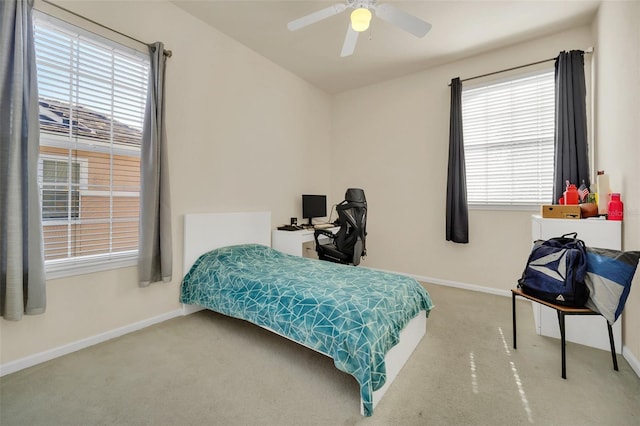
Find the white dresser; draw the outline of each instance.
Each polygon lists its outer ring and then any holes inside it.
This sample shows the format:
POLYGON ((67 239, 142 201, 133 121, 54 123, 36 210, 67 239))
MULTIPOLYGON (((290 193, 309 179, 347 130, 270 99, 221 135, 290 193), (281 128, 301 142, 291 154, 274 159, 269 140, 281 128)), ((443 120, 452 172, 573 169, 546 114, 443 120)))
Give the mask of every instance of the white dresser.
MULTIPOLYGON (((583 240, 586 246, 620 250, 622 234, 621 222, 596 219, 548 219, 533 215, 532 220, 532 240, 547 239, 573 232, 577 232, 577 238, 583 240)), ((605 319, 600 316, 572 316, 566 320, 566 340, 577 343, 609 351, 610 347, 608 334, 605 319)), ((560 338, 559 326, 556 311, 532 301, 537 334, 541 335, 560 338)), ((621 316, 612 327, 617 354, 622 352, 621 325, 621 316)))

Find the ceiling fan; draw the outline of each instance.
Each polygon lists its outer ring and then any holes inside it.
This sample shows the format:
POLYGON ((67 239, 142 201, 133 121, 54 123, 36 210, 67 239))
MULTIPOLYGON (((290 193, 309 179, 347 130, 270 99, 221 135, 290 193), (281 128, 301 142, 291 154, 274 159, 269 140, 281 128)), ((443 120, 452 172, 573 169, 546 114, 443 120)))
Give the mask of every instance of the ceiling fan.
POLYGON ((418 37, 423 37, 432 28, 431 24, 419 18, 389 4, 377 4, 377 0, 346 0, 346 3, 338 3, 289 22, 287 26, 290 31, 294 31, 338 14, 342 12, 348 8, 353 9, 341 53, 341 57, 351 56, 354 52, 359 33, 368 29, 372 15, 370 10, 374 11, 377 17, 394 25, 418 37))

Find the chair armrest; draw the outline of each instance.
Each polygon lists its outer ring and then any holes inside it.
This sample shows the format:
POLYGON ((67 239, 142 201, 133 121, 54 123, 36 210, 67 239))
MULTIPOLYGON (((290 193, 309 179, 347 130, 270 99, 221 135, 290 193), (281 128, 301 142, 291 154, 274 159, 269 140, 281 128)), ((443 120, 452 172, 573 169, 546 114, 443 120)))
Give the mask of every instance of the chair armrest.
POLYGON ((320 229, 316 229, 314 232, 314 237, 316 245, 320 245, 319 243, 318 236, 321 235, 327 236, 333 240, 336 236, 331 231, 320 229))

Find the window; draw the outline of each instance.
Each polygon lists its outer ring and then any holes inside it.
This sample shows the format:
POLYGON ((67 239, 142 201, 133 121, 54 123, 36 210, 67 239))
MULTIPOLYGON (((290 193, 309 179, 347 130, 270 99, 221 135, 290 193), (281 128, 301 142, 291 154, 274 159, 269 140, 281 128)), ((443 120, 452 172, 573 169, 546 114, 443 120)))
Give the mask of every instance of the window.
POLYGON ((41 191, 45 260, 48 276, 59 276, 134 264, 137 257, 139 218, 140 170, 140 149, 146 99, 149 61, 147 55, 42 14, 34 13, 34 29, 39 95, 40 139, 40 163, 38 179, 41 191))
POLYGON ((77 219, 79 216, 79 195, 80 173, 80 162, 70 162, 64 159, 50 158, 41 157, 42 195, 42 214, 43 220, 58 219, 77 219))
POLYGON ((521 76, 505 81, 464 89, 462 93, 463 125, 468 201, 469 205, 499 206, 526 206, 537 205, 551 202, 553 185, 554 141, 554 70, 550 69, 531 75, 521 76))

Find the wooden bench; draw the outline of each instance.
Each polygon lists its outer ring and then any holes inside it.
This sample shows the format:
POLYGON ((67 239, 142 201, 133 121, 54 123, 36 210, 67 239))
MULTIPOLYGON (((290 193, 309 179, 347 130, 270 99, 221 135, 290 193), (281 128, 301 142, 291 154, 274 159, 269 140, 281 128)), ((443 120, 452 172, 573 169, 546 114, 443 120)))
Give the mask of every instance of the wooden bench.
MULTIPOLYGON (((556 310, 558 317, 561 339, 562 379, 566 379, 566 358, 565 325, 565 316, 570 315, 600 315, 599 313, 585 307, 577 308, 563 306, 554 304, 523 293, 521 289, 512 289, 512 308, 513 330, 513 348, 517 350, 516 325, 516 297, 519 296, 524 298, 544 305, 556 310)), ((611 324, 605 320, 608 328, 609 337, 614 370, 618 371, 618 367, 612 328, 611 324)))

